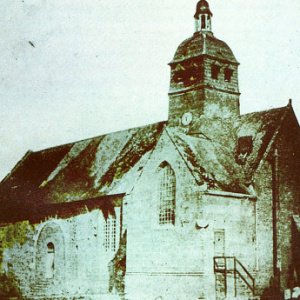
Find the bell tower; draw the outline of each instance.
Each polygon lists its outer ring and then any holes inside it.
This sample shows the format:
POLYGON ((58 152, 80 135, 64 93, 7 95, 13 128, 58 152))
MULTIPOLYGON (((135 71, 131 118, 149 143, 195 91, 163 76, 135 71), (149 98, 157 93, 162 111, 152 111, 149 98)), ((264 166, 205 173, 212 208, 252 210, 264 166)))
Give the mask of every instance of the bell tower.
POLYGON ((194 17, 195 21, 195 34, 181 43, 178 47, 173 59, 169 64, 171 68, 171 74, 169 94, 169 124, 176 126, 178 125, 185 126, 200 118, 227 118, 239 115, 239 95, 240 97, 238 82, 238 63, 232 51, 226 43, 214 37, 212 30, 212 14, 207 0, 200 0, 197 5, 194 17))

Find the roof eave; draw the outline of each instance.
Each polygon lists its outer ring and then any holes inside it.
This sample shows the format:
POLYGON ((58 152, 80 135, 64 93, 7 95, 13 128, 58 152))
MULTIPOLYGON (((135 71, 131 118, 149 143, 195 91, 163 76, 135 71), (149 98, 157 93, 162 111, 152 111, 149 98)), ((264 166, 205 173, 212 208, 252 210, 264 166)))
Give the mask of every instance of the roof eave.
POLYGON ((206 53, 202 53, 197 55, 188 57, 181 59, 175 60, 173 59, 170 63, 169 61, 168 65, 171 66, 175 64, 190 60, 201 57, 206 58, 217 59, 222 62, 224 63, 228 63, 237 66, 241 65, 240 64, 236 59, 234 60, 227 59, 223 58, 216 57, 208 54, 206 53))

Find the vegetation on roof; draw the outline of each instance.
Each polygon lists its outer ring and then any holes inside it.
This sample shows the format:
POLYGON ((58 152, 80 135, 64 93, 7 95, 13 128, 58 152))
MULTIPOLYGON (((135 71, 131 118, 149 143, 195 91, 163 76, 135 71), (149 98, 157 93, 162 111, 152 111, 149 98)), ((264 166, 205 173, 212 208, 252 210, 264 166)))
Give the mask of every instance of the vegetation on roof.
MULTIPOLYGON (((38 206, 44 203, 62 203, 95 198, 106 194, 132 170, 136 173, 135 168, 140 162, 145 163, 146 157, 155 147, 166 125, 165 121, 143 127, 110 134, 37 152, 30 152, 5 179, 0 186, 2 212, 20 211, 20 207, 38 206)), ((289 107, 248 114, 227 120, 201 118, 200 122, 195 122, 188 133, 177 127, 167 127, 167 131, 185 163, 199 185, 206 183, 208 188, 241 193, 247 192, 259 164, 289 111, 289 107), (245 136, 253 142, 243 164, 236 158, 238 139, 245 136)))

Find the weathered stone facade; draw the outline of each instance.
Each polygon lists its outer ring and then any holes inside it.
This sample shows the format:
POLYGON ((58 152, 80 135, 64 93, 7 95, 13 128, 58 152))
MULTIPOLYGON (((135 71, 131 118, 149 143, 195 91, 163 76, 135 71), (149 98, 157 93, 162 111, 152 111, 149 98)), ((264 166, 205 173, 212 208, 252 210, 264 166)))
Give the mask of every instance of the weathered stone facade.
POLYGON ((100 209, 87 210, 68 218, 50 218, 38 224, 31 224, 27 222, 19 223, 12 229, 11 225, 3 228, 2 238, 6 245, 4 250, 2 269, 8 272, 13 272, 24 297, 30 299, 79 298, 91 297, 96 299, 104 295, 108 294, 114 282, 111 278, 110 265, 114 260, 120 241, 120 208, 116 207, 111 215, 107 215, 100 209), (106 229, 107 223, 115 219, 115 244, 107 244, 106 229), (21 241, 18 232, 11 234, 11 230, 18 230, 18 226, 24 228, 21 241))
POLYGON ((1 215, 0 244, 1 269, 3 282, 0 286, 1 297, 17 295, 26 299, 167 299, 174 300, 207 299, 247 299, 268 294, 273 300, 285 289, 297 284, 300 274, 299 253, 300 136, 299 126, 291 105, 267 111, 240 115, 239 106, 238 63, 228 45, 215 38, 211 30, 212 14, 206 1, 200 0, 195 15, 196 33, 179 46, 171 63, 171 80, 169 94, 169 121, 106 135, 37 152, 29 152, 0 184, 1 215), (270 296, 269 290, 276 290, 276 295, 270 296))

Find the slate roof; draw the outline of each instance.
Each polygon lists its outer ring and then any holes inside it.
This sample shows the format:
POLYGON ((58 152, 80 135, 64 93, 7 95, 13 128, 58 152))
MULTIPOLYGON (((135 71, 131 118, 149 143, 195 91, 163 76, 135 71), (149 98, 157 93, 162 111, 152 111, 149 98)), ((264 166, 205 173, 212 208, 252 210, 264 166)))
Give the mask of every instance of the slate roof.
POLYGON ((173 60, 171 64, 202 55, 207 55, 216 58, 221 59, 235 64, 239 64, 238 63, 232 51, 228 45, 224 42, 216 38, 211 34, 204 34, 200 32, 196 32, 193 36, 185 40, 180 44, 175 53, 173 60))
POLYGON ((257 168, 287 115, 293 109, 288 106, 281 108, 248 114, 227 120, 207 119, 203 118, 194 124, 188 133, 179 127, 171 127, 164 122, 105 135, 36 152, 28 152, 25 156, 5 179, 0 183, 1 206, 2 212, 9 211, 22 207, 28 207, 32 204, 36 205, 72 202, 82 200, 95 199, 106 195, 119 194, 126 192, 135 183, 125 178, 130 171, 138 178, 144 165, 155 148, 163 132, 168 135, 190 171, 199 185, 207 184, 207 188, 239 193, 249 193, 248 189, 257 168), (236 147, 238 138, 244 136, 252 136, 253 142, 253 148, 247 159, 246 163, 242 165, 237 162, 236 155, 236 147))
POLYGON ((247 114, 232 119, 222 120, 201 118, 190 130, 189 134, 185 134, 180 128, 167 129, 172 139, 178 148, 190 169, 193 173, 195 178, 199 184, 207 183, 209 188, 231 192, 242 193, 249 193, 249 186, 256 171, 272 140, 275 136, 287 114, 291 111, 289 107, 284 107, 265 111, 247 114), (253 141, 253 147, 252 151, 247 157, 245 165, 237 162, 236 151, 238 137, 251 136, 253 141))
POLYGON ((287 106, 287 107, 278 108, 260 112, 246 114, 241 116, 234 124, 234 127, 237 132, 237 137, 246 136, 253 136, 253 150, 250 154, 247 159, 247 163, 245 166, 245 171, 248 175, 248 180, 250 180, 256 170, 268 147, 271 141, 276 133, 281 127, 282 123, 289 113, 293 112, 292 111, 291 107, 287 106))
POLYGON ((36 152, 28 152, 22 160, 2 182, 0 185, 0 191, 2 208, 6 205, 19 207, 19 206, 31 204, 54 203, 70 202, 80 200, 90 199, 109 194, 112 187, 131 169, 149 152, 154 148, 166 123, 163 122, 155 124, 105 135, 36 152))

